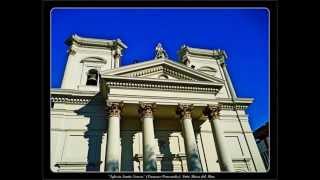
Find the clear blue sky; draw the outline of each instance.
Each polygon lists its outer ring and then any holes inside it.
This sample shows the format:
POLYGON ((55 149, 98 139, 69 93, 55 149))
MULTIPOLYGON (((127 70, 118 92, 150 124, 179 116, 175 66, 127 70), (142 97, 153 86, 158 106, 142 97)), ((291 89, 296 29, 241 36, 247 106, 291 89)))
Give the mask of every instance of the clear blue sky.
POLYGON ((268 84, 268 60, 269 56, 268 51, 268 11, 264 9, 54 9, 52 12, 52 56, 51 63, 52 88, 60 88, 67 57, 67 47, 64 42, 69 36, 75 33, 81 36, 98 38, 113 39, 119 38, 128 46, 122 58, 122 65, 130 64, 137 60, 141 61, 153 59, 154 55, 154 49, 157 43, 161 42, 168 54, 170 59, 177 61, 178 57, 177 51, 184 44, 193 47, 211 49, 223 49, 228 53, 227 66, 237 94, 240 97, 249 97, 255 99, 254 103, 248 108, 249 119, 252 129, 256 129, 269 120, 269 114, 268 99, 269 101, 268 84))

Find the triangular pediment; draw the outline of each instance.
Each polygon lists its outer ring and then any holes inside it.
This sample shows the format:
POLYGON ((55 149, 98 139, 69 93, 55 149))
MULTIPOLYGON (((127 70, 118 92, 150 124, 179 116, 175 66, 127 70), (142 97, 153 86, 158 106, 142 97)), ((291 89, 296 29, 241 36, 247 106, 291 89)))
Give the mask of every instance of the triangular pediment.
POLYGON ((116 76, 134 78, 140 78, 161 79, 179 80, 184 81, 206 81, 218 83, 223 83, 222 79, 194 70, 182 64, 166 59, 157 59, 153 60, 121 67, 117 69, 109 70, 102 72, 102 76, 116 76))

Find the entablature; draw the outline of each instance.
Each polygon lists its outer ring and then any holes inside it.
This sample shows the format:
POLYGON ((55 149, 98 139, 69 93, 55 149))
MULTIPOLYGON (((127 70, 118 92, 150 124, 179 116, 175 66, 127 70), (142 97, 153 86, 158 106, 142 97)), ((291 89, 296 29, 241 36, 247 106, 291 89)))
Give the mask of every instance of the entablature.
POLYGON ((99 104, 104 102, 103 97, 99 98, 99 92, 95 91, 82 91, 67 89, 58 89, 52 88, 51 91, 51 102, 56 103, 75 104, 87 104, 90 102, 94 102, 99 104))
POLYGON ((130 77, 112 76, 106 75, 102 78, 105 84, 108 88, 113 87, 120 87, 132 89, 155 89, 167 91, 193 92, 204 93, 212 93, 216 95, 223 86, 223 84, 221 83, 210 82, 204 81, 205 82, 197 81, 191 81, 167 79, 162 79, 142 78, 130 77))

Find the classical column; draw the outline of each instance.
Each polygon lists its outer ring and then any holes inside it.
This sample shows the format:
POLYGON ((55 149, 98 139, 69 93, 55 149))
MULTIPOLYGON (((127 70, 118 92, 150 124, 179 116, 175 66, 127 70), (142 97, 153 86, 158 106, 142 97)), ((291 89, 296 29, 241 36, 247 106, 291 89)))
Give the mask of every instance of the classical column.
POLYGON ((156 105, 155 103, 151 104, 148 104, 140 103, 139 109, 138 111, 143 122, 143 171, 157 171, 155 148, 154 128, 153 121, 153 113, 155 109, 156 105))
POLYGON ((176 113, 180 116, 182 127, 185 145, 186 149, 188 165, 188 170, 191 171, 202 171, 202 168, 200 160, 200 156, 199 156, 193 127, 192 122, 191 113, 193 106, 194 105, 184 105, 178 104, 177 110, 176 113))
POLYGON ((234 171, 231 155, 229 154, 228 149, 225 142, 223 129, 220 127, 219 116, 220 109, 221 109, 219 105, 207 105, 203 112, 209 119, 210 120, 214 138, 218 155, 218 161, 220 165, 221 171, 225 171, 232 172, 234 171))
POLYGON ((107 140, 106 160, 105 165, 105 170, 108 171, 119 171, 119 165, 121 153, 120 150, 120 114, 123 107, 123 103, 122 102, 118 103, 113 103, 107 102, 107 109, 109 117, 108 125, 107 140))

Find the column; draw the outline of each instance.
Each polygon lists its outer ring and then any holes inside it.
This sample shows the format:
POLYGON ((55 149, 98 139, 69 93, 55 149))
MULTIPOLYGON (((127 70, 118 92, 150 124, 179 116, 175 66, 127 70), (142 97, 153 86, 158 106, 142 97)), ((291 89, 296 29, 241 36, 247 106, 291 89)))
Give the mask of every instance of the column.
POLYGON ((218 155, 218 160, 220 165, 221 171, 224 171, 233 172, 234 170, 231 155, 229 154, 228 149, 226 145, 223 129, 220 127, 219 116, 220 109, 221 109, 219 105, 207 105, 203 112, 209 119, 210 120, 214 138, 218 155))
POLYGON ((140 103, 139 109, 138 111, 140 115, 143 125, 143 171, 157 171, 155 148, 154 128, 153 121, 153 113, 156 107, 155 103, 151 104, 148 104, 140 103))
POLYGON ((179 115, 181 120, 182 128, 184 139, 186 149, 188 165, 188 170, 191 171, 197 171, 201 172, 202 168, 197 146, 193 127, 192 123, 191 112, 193 108, 193 105, 184 105, 178 104, 177 111, 176 110, 177 115, 179 115))
POLYGON ((108 171, 113 171, 118 172, 120 168, 119 167, 120 158, 121 154, 120 149, 120 114, 123 107, 123 103, 122 102, 118 103, 109 103, 108 101, 107 105, 107 109, 109 117, 108 125, 107 138, 107 146, 106 155, 105 170, 108 171))

